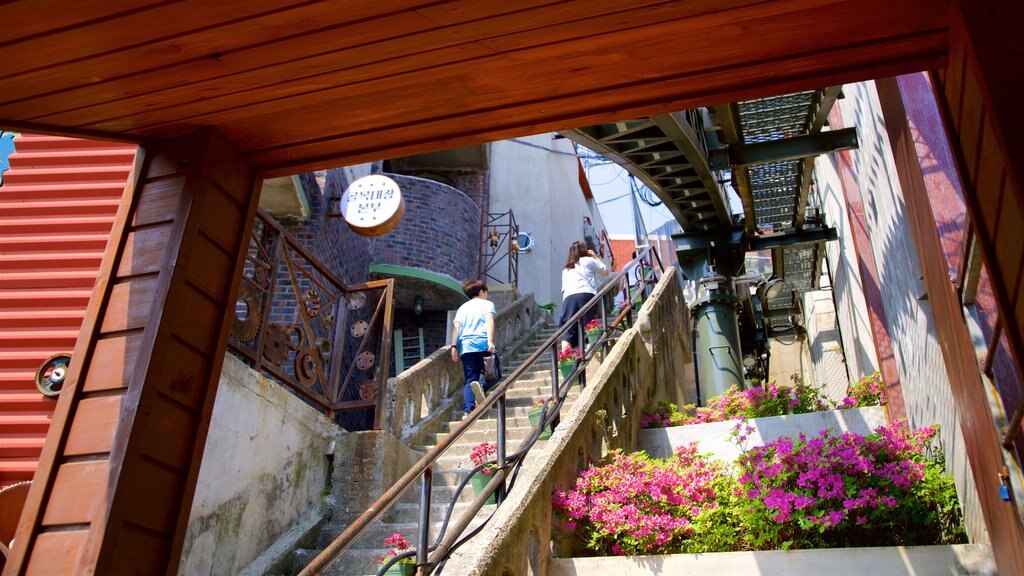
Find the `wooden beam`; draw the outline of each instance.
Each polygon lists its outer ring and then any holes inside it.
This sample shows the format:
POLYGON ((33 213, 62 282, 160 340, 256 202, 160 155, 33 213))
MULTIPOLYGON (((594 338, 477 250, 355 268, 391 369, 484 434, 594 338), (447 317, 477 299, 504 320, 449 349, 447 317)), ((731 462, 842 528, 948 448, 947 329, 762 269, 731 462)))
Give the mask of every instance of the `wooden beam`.
POLYGON ((63 390, 18 531, 17 541, 8 574, 62 573, 99 574, 135 573, 176 574, 234 309, 234 303, 258 199, 258 179, 212 129, 152 144, 137 156, 137 164, 123 199, 74 355, 76 359, 63 390), (205 266, 215 256, 226 265, 205 266), (49 550, 68 550, 66 555, 49 554, 49 550))
MULTIPOLYGON (((373 9, 304 20, 295 16, 320 4, 287 2, 278 9, 261 0, 225 16, 224 8, 196 4, 200 18, 184 10, 195 1, 160 5, 98 19, 60 42, 45 43, 46 59, 30 49, 39 39, 0 46, 0 57, 20 64, 0 98, 0 124, 30 122, 38 132, 74 134, 78 131, 150 139, 188 133, 202 126, 215 126, 263 176, 283 175, 633 117, 638 117, 942 66, 945 62, 947 13, 931 0, 829 2, 807 0, 655 2, 544 2, 528 0, 507 5, 456 1, 409 9, 392 2, 375 3, 373 9), (664 37, 702 37, 682 50, 664 50, 664 37), (102 50, 77 51, 84 34, 103 37, 102 50), (408 38, 391 27, 392 8, 407 26, 408 38), (138 25, 141 17, 168 16, 147 29, 138 25), (38 75, 38 89, 22 91, 30 74, 38 75), (187 24, 165 23, 178 13, 187 24), (630 75, 617 74, 617 64, 628 66, 630 75), (302 29, 310 21, 323 28, 302 29), (22 56, 35 67, 24 70, 22 56)), ((39 7, 44 0, 25 0, 39 7)))
POLYGON ((903 194, 906 202, 907 218, 914 236, 935 325, 967 450, 968 457, 997 566, 1001 574, 1024 574, 1024 529, 1013 501, 1004 501, 999 497, 1003 459, 999 437, 989 403, 989 395, 982 381, 975 350, 963 316, 963 309, 949 276, 946 260, 936 226, 913 135, 910 129, 898 79, 888 78, 877 82, 879 96, 903 194))

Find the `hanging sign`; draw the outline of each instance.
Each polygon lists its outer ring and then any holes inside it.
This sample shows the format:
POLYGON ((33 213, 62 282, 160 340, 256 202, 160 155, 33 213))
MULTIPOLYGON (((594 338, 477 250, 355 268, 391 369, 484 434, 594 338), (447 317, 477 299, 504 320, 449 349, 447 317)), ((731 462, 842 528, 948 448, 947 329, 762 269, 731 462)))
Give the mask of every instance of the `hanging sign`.
POLYGON ((392 179, 382 175, 369 175, 356 180, 346 189, 341 199, 341 212, 347 224, 358 234, 365 236, 379 236, 393 229, 400 221, 404 213, 404 204, 398 184, 392 179))

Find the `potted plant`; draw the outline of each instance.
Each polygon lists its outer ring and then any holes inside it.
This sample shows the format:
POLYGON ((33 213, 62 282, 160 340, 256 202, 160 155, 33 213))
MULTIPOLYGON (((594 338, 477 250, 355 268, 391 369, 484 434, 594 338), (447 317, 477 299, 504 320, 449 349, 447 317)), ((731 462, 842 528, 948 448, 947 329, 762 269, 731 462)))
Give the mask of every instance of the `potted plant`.
MULTIPOLYGON (((496 463, 487 461, 497 453, 497 444, 489 442, 482 442, 471 449, 470 457, 475 468, 488 462, 479 472, 474 474, 471 481, 474 491, 477 495, 481 494, 486 486, 491 481, 491 476, 497 469, 496 463)), ((487 504, 492 504, 496 503, 495 494, 492 493, 485 502, 487 504)))
POLYGON ((602 329, 602 325, 600 319, 592 319, 585 325, 584 330, 587 337, 589 346, 593 346, 599 338, 602 329))
MULTIPOLYGON (((544 412, 544 407, 546 402, 546 398, 538 398, 530 405, 527 414, 532 427, 536 428, 541 420, 544 412)), ((550 438, 551 434, 550 424, 544 428, 538 439, 545 439, 550 438)))
MULTIPOLYGON (((402 534, 397 532, 384 539, 383 543, 388 549, 384 556, 378 557, 378 563, 383 566, 397 556, 413 550, 411 544, 407 542, 402 534)), ((412 557, 408 557, 399 560, 390 566, 384 574, 387 576, 412 576, 415 572, 415 559, 412 557)))
POLYGON ((573 370, 577 362, 582 358, 582 354, 580 350, 571 347, 563 350, 558 354, 558 364, 563 380, 567 378, 573 370))

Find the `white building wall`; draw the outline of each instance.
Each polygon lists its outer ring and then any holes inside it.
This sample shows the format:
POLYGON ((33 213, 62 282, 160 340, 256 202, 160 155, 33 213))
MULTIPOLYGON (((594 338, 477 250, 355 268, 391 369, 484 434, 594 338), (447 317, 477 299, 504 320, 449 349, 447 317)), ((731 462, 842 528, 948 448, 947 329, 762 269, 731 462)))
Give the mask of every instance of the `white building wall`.
POLYGON ((584 239, 584 217, 590 217, 597 235, 605 228, 594 203, 586 199, 579 184, 579 167, 573 146, 568 139, 553 139, 553 133, 536 135, 492 143, 490 151, 490 212, 502 212, 512 208, 521 232, 531 233, 534 241, 533 250, 519 254, 519 292, 532 292, 538 304, 554 303, 561 306, 561 272, 571 242, 584 239))
MULTIPOLYGON (((916 428, 940 423, 939 442, 947 460, 947 469, 953 474, 964 511, 967 530, 972 542, 988 542, 983 520, 948 379, 929 304, 925 296, 920 263, 910 228, 906 221, 906 212, 874 82, 844 86, 845 99, 840 104, 845 126, 858 126, 860 148, 850 152, 862 196, 867 230, 879 275, 879 287, 887 318, 888 329, 893 341, 893 353, 900 377, 910 425, 916 428)), ((945 261, 934 265, 946 266, 945 261)))
POLYGON ((832 290, 828 289, 827 277, 823 276, 821 286, 825 289, 806 292, 803 299, 804 305, 805 326, 807 330, 808 356, 812 369, 805 379, 821 386, 825 395, 834 401, 841 401, 846 395, 849 383, 844 351, 837 320, 836 308, 833 303, 832 290))
POLYGON ((838 230, 839 237, 838 241, 826 243, 826 266, 831 276, 832 295, 844 359, 849 376, 854 381, 879 369, 878 357, 869 320, 858 258, 842 186, 832 157, 825 155, 816 158, 815 167, 818 193, 826 223, 838 230))

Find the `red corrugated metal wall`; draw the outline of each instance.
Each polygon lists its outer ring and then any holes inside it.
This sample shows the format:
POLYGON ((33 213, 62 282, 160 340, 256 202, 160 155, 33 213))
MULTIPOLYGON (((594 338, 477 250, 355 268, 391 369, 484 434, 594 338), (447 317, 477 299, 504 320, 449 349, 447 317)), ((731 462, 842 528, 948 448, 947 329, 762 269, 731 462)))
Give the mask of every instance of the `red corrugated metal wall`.
POLYGON ((0 187, 0 487, 32 478, 56 402, 38 393, 34 381, 35 373, 45 359, 56 353, 72 352, 136 150, 134 146, 104 142, 24 134, 15 139, 16 150, 0 187))

